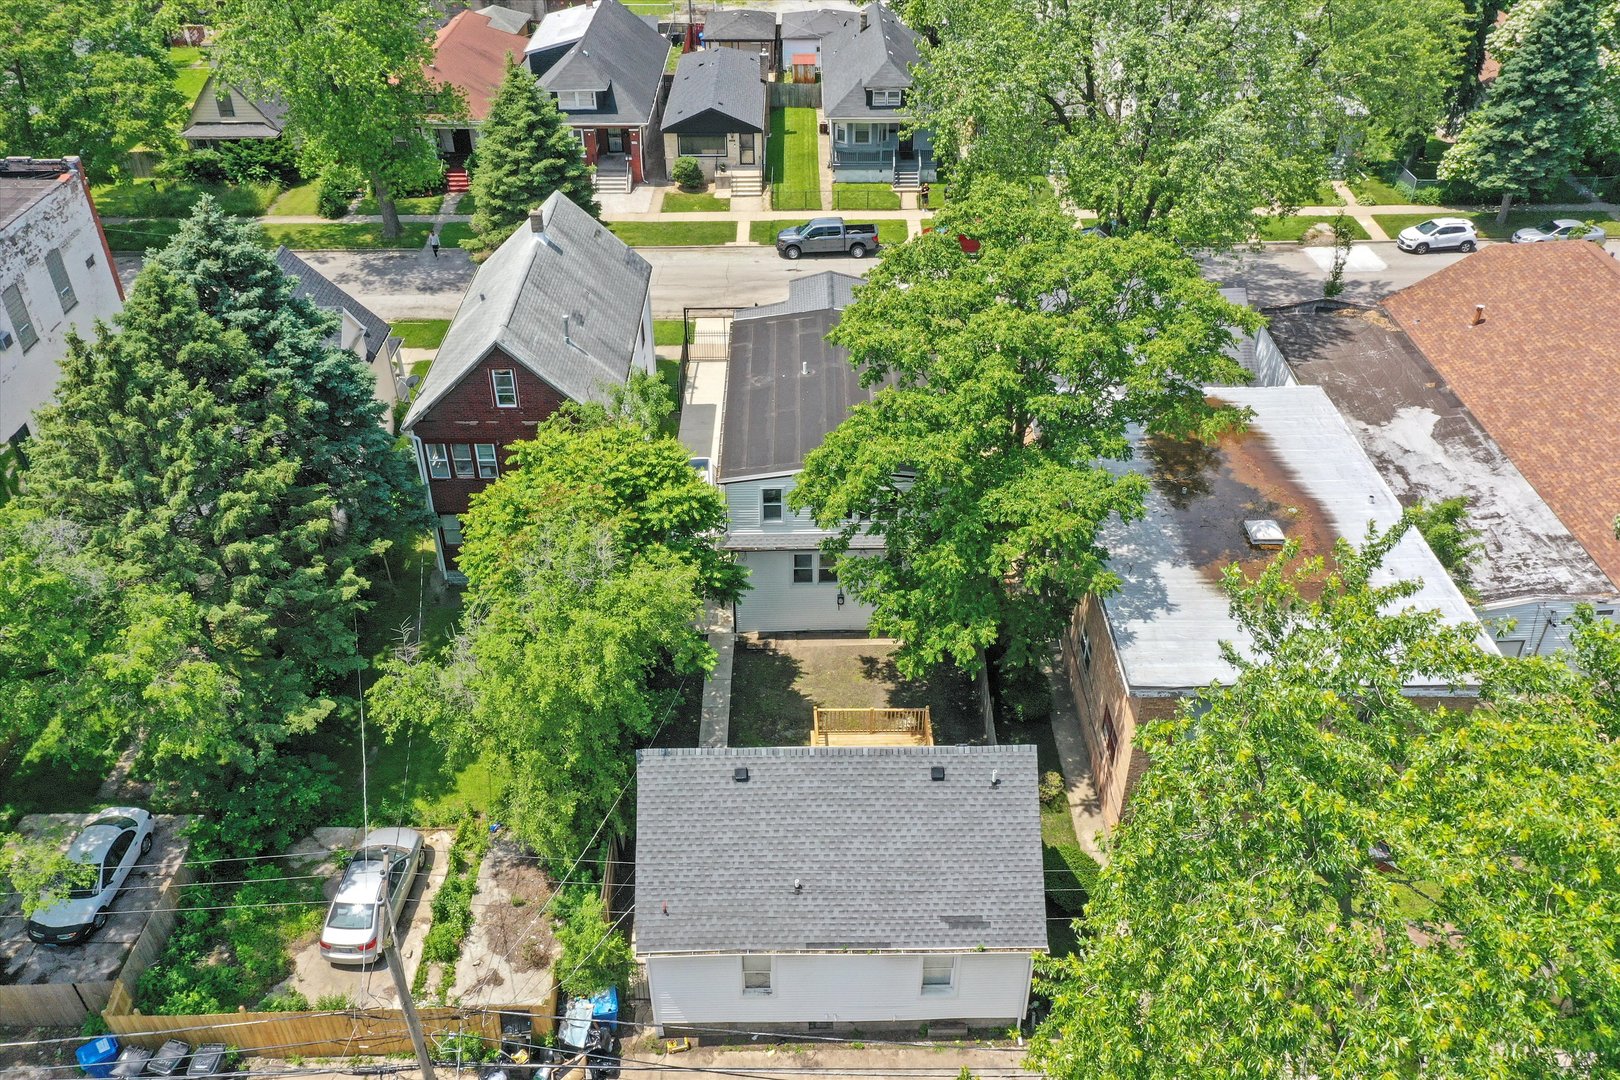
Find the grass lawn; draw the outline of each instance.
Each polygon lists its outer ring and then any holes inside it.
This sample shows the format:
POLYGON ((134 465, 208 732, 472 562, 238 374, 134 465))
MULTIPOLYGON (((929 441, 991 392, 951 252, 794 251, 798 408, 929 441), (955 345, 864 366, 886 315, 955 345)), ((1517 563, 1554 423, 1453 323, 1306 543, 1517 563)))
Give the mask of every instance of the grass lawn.
POLYGON ((682 51, 680 45, 672 45, 666 59, 666 64, 664 70, 666 74, 672 74, 676 71, 682 51))
POLYGON ((1383 178, 1372 174, 1364 174, 1348 180, 1348 183, 1358 202, 1365 205, 1409 204, 1415 200, 1413 195, 1383 178))
POLYGON ((450 324, 448 319, 401 320, 392 324, 393 333, 401 338, 403 347, 418 348, 438 348, 442 341, 450 324))
POLYGON ((170 180, 140 179, 112 185, 98 185, 93 191, 97 210, 102 217, 175 218, 187 216, 204 195, 212 195, 227 214, 257 216, 263 214, 281 192, 280 185, 273 183, 234 186, 170 180))
POLYGON ((661 211, 665 213, 704 212, 726 212, 730 210, 729 200, 719 198, 709 193, 689 193, 673 190, 664 195, 661 211))
POLYGON ((470 215, 475 212, 476 202, 474 194, 470 191, 463 193, 457 204, 454 213, 464 215, 470 215))
POLYGON ((424 247, 431 227, 427 222, 403 223, 401 237, 391 240, 383 239, 380 224, 362 223, 300 224, 266 224, 264 228, 272 244, 284 244, 296 250, 391 249, 411 249, 424 247))
MULTIPOLYGON (((1320 223, 1333 224, 1334 216, 1312 215, 1270 216, 1262 220, 1257 230, 1259 239, 1267 241, 1299 241, 1313 225, 1320 223)), ((1366 230, 1352 218, 1345 216, 1345 221, 1354 239, 1363 240, 1369 239, 1366 230)))
POLYGON ((860 209, 883 210, 900 210, 900 198, 890 185, 879 183, 834 183, 833 188, 834 208, 839 210, 860 209))
POLYGON ((660 426, 661 433, 671 437, 677 437, 679 431, 682 400, 681 387, 681 364, 679 360, 660 357, 656 361, 656 368, 659 379, 665 383, 670 390, 675 407, 660 426))
POLYGON ((168 49, 168 57, 171 64, 177 68, 198 64, 203 61, 203 50, 196 46, 173 46, 168 49))
POLYGON ((1375 215, 1374 219, 1392 238, 1402 230, 1437 216, 1451 216, 1460 217, 1473 222, 1480 236, 1492 239, 1506 239, 1517 229, 1538 224, 1554 217, 1571 217, 1605 226, 1613 236, 1615 219, 1608 215, 1577 212, 1556 212, 1544 210, 1511 211, 1505 224, 1498 225, 1495 212, 1470 213, 1438 208, 1435 212, 1423 214, 1395 214, 1375 215))
POLYGON ((947 186, 941 182, 929 185, 928 197, 921 208, 931 210, 939 210, 945 208, 947 201, 947 186))
MULTIPOLYGON (((802 225, 806 218, 782 218, 753 221, 750 226, 749 238, 751 242, 763 245, 774 245, 776 235, 783 229, 793 226, 802 225)), ((903 243, 908 237, 907 221, 899 220, 876 221, 880 243, 884 245, 892 245, 903 243)))
POLYGON ((901 220, 888 220, 876 222, 880 243, 886 246, 898 245, 905 242, 908 238, 908 222, 901 220))
MULTIPOLYGON (((441 194, 419 197, 403 197, 394 199, 397 211, 400 215, 430 215, 439 213, 445 196, 441 194)), ((374 197, 366 196, 359 204, 355 212, 360 215, 376 215, 380 212, 374 197)))
POLYGON ((441 228, 441 248, 457 248, 463 240, 472 238, 474 234, 470 223, 462 222, 447 222, 441 228))
POLYGON ((319 181, 310 181, 285 190, 266 211, 266 215, 293 216, 308 216, 318 214, 319 181))
POLYGON ((106 224, 104 228, 109 246, 114 252, 143 252, 150 248, 165 246, 179 230, 182 220, 173 218, 137 220, 121 224, 106 224))
POLYGON ((771 110, 771 134, 768 143, 768 170, 772 181, 772 206, 778 210, 821 210, 817 114, 815 108, 783 108, 771 110))
POLYGON ((711 222, 609 222, 609 229, 625 243, 635 247, 672 246, 717 246, 726 244, 736 239, 737 228, 733 221, 711 222))
POLYGON ((691 335, 683 319, 654 319, 654 326, 655 346, 679 346, 691 343, 691 335))
POLYGON ((188 109, 194 103, 207 81, 211 70, 201 61, 201 49, 194 47, 181 47, 169 49, 169 60, 175 71, 174 86, 185 102, 188 109))
POLYGON ((668 15, 675 9, 672 0, 629 0, 626 6, 633 12, 639 15, 668 15))

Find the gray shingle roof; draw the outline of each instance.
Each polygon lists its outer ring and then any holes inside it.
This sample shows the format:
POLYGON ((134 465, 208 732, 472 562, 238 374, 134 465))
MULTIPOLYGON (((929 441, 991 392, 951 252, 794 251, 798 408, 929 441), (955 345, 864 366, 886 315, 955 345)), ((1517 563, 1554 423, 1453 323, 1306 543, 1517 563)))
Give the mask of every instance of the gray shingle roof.
POLYGON ((370 361, 389 339, 391 330, 389 324, 357 301, 349 294, 329 280, 283 245, 276 251, 276 262, 281 271, 299 282, 294 295, 308 298, 316 307, 333 312, 347 310, 366 330, 366 358, 370 361))
POLYGON ((812 10, 782 13, 780 24, 780 36, 784 39, 796 39, 823 38, 849 22, 858 20, 858 13, 850 9, 834 8, 821 8, 812 10))
POLYGON ((639 954, 807 950, 1043 950, 1047 947, 1035 747, 1023 747, 749 748, 647 750, 637 753, 636 947, 639 954), (749 769, 746 783, 732 779, 738 766, 749 769), (930 780, 932 766, 944 767, 944 781, 930 780))
POLYGON ((853 301, 853 288, 863 283, 863 278, 833 271, 825 271, 789 281, 789 298, 779 303, 736 309, 734 320, 746 320, 827 309, 841 309, 853 301))
POLYGON ((670 46, 669 41, 656 29, 616 0, 593 0, 596 9, 581 37, 565 55, 539 77, 540 84, 548 91, 583 90, 606 91, 605 107, 601 111, 569 113, 571 120, 581 123, 646 126, 651 123, 670 46))
POLYGON ((526 12, 498 5, 489 5, 476 10, 476 14, 485 16, 493 27, 505 33, 522 34, 532 20, 526 12))
POLYGON ((622 384, 628 377, 652 276, 649 263, 560 193, 553 193, 542 206, 543 235, 523 224, 479 267, 403 425, 409 429, 496 346, 572 400, 604 400, 604 386, 622 384))
POLYGON ((829 120, 848 119, 905 119, 905 109, 873 109, 867 103, 866 89, 871 88, 910 88, 912 81, 909 69, 920 60, 914 32, 902 24, 897 15, 881 3, 872 3, 862 10, 868 22, 864 30, 858 17, 822 38, 822 60, 824 113, 829 120))
POLYGON ((764 130, 766 89, 760 77, 760 63, 757 57, 741 50, 718 48, 685 54, 679 60, 665 107, 662 126, 664 131, 680 132, 692 122, 703 123, 704 114, 716 114, 725 121, 726 130, 760 132, 764 130))
POLYGON ((736 41, 773 42, 776 37, 776 17, 772 12, 756 9, 731 9, 710 12, 704 23, 704 37, 706 41, 736 41))

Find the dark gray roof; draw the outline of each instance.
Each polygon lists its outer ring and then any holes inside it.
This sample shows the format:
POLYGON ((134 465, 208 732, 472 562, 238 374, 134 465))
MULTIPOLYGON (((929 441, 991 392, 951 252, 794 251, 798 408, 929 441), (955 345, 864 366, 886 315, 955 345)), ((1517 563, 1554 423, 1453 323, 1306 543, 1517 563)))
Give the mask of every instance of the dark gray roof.
POLYGON ((638 753, 636 873, 636 947, 639 954, 808 950, 1044 950, 1047 945, 1035 747, 1010 747, 744 748, 645 750, 638 753), (946 770, 942 782, 929 779, 934 765, 946 770), (746 783, 733 780, 738 766, 749 770, 746 783))
POLYGON ((366 358, 371 360, 390 338, 390 325, 357 301, 352 296, 329 280, 283 245, 276 251, 276 262, 281 271, 299 282, 294 295, 308 298, 316 307, 329 311, 346 311, 362 324, 366 333, 366 358))
POLYGON ((782 13, 780 24, 780 36, 784 39, 794 38, 798 39, 823 38, 851 21, 858 21, 858 12, 840 8, 821 8, 812 10, 782 13))
MULTIPOLYGON (((667 37, 616 0, 592 0, 595 10, 581 36, 565 55, 540 76, 541 86, 553 93, 564 90, 593 90, 607 95, 598 111, 569 112, 571 123, 644 126, 651 123, 670 47, 667 37)), ((536 35, 537 40, 544 32, 544 20, 536 35)))
POLYGON ((409 429, 496 346, 572 400, 605 400, 605 387, 626 381, 641 329, 651 276, 650 264, 558 191, 542 204, 543 234, 527 224, 519 227, 477 271, 403 424, 409 429))
POLYGON ((67 181, 74 170, 73 163, 65 159, 38 159, 15 157, 0 159, 0 228, 8 226, 20 217, 31 207, 67 181))
POLYGON ((776 19, 774 13, 756 9, 731 9, 710 12, 704 23, 704 37, 706 41, 734 41, 773 42, 776 37, 776 19))
POLYGON ((192 124, 183 130, 181 137, 194 140, 272 139, 278 138, 282 130, 276 126, 255 121, 241 123, 221 122, 192 124))
POLYGON ((867 103, 866 90, 870 88, 910 88, 912 80, 909 69, 920 60, 915 34, 901 23, 897 15, 883 4, 872 3, 862 10, 867 23, 863 30, 859 16, 823 38, 821 42, 824 112, 828 119, 904 119, 905 109, 873 109, 867 103))
POLYGON ((503 32, 514 34, 523 34, 532 20, 526 12, 498 5, 490 5, 477 9, 475 13, 487 17, 491 26, 503 32))
POLYGON ((723 118, 725 130, 762 132, 766 123, 765 86, 760 77, 760 60, 742 50, 719 48, 688 53, 680 57, 665 107, 662 126, 664 131, 681 132, 690 124, 723 118))
POLYGON ((805 456, 845 419, 855 404, 870 400, 880 387, 864 388, 846 350, 825 341, 857 280, 828 272, 791 283, 789 300, 770 313, 762 309, 741 313, 733 320, 717 478, 721 482, 743 477, 792 473, 802 468, 805 456))

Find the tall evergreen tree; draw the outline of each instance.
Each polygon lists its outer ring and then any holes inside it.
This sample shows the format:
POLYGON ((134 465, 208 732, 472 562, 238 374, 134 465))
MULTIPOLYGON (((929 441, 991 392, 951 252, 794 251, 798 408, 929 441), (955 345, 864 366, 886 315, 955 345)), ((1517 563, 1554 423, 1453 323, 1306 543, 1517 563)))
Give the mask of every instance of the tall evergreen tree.
POLYGON ((506 76, 494 99, 474 152, 471 185, 476 204, 471 223, 476 236, 465 243, 469 250, 482 255, 492 251, 553 191, 559 191, 593 216, 600 216, 583 150, 554 101, 527 69, 508 60, 506 76))
POLYGON ((225 214, 207 197, 155 261, 193 289, 204 312, 242 332, 270 378, 287 388, 286 430, 281 443, 301 461, 298 482, 324 488, 343 515, 345 541, 368 543, 426 525, 419 479, 408 451, 380 425, 385 406, 376 398, 373 375, 354 353, 334 344, 337 317, 322 311, 307 299, 293 296, 298 283, 280 270, 273 255, 255 240, 255 226, 225 214))
POLYGON ((1548 189, 1567 176, 1580 157, 1591 112, 1590 96, 1599 75, 1596 0, 1547 0, 1513 28, 1519 36, 1482 105, 1469 116, 1458 139, 1441 162, 1440 177, 1460 180, 1502 195, 1498 221, 1505 221, 1515 195, 1548 189))

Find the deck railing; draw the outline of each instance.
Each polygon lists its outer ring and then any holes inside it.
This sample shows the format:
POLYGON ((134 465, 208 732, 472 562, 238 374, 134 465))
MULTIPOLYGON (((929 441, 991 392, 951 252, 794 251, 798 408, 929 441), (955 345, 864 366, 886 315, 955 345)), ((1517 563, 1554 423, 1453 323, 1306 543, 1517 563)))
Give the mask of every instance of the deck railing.
POLYGON ((812 745, 832 745, 843 735, 871 736, 893 735, 905 741, 925 745, 933 745, 930 707, 918 708, 815 708, 813 716, 812 745))

